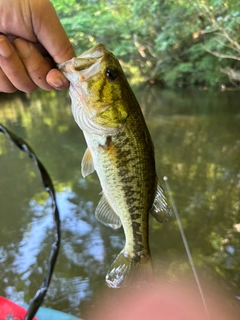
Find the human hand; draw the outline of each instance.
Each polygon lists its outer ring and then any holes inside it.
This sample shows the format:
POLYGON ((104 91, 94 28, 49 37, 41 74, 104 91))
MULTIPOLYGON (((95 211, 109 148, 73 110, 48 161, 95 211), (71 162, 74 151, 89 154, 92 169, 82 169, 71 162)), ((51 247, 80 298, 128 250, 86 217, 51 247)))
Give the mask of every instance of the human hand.
POLYGON ((19 1, 13 0, 0 0, 0 92, 5 92, 10 93, 19 90, 25 92, 32 92, 38 87, 49 91, 54 89, 64 89, 69 86, 69 82, 65 77, 58 69, 54 68, 54 64, 63 62, 72 58, 75 54, 71 44, 58 18, 54 8, 49 0, 23 0, 19 1))
POLYGON ((208 284, 204 284, 204 294, 206 301, 207 309, 205 309, 200 295, 195 282, 192 279, 184 278, 175 282, 171 282, 167 279, 162 278, 161 281, 154 284, 143 284, 132 288, 112 289, 106 289, 107 291, 101 293, 101 298, 94 300, 94 308, 88 313, 88 318, 94 320, 131 320, 135 319, 140 320, 144 320, 148 319, 155 320, 210 320, 235 320, 239 319, 238 304, 234 305, 225 291, 222 291, 215 283, 211 283, 212 288, 208 284))

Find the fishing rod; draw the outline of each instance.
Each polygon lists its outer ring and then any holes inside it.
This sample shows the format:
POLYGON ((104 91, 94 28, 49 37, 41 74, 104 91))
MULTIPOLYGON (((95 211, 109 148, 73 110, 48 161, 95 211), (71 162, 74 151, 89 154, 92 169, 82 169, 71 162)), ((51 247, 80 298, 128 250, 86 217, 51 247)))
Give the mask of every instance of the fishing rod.
POLYGON ((174 201, 170 187, 168 182, 168 178, 164 175, 163 179, 165 183, 166 189, 170 199, 172 205, 173 211, 177 221, 180 232, 184 245, 188 258, 194 277, 197 284, 197 285, 201 298, 206 314, 208 320, 211 320, 209 312, 207 306, 204 296, 203 292, 199 279, 194 263, 192 257, 188 244, 184 231, 179 214, 174 201))
POLYGON ((52 212, 54 223, 54 241, 51 247, 50 255, 49 255, 47 268, 45 277, 40 287, 37 291, 34 297, 31 301, 26 315, 24 320, 32 320, 42 303, 49 287, 54 268, 57 258, 60 247, 60 240, 61 236, 60 231, 60 221, 59 212, 56 201, 56 197, 54 187, 50 176, 45 168, 32 149, 27 142, 22 139, 14 134, 0 123, 0 131, 19 148, 29 156, 32 160, 38 169, 43 185, 45 189, 49 194, 52 200, 52 212))

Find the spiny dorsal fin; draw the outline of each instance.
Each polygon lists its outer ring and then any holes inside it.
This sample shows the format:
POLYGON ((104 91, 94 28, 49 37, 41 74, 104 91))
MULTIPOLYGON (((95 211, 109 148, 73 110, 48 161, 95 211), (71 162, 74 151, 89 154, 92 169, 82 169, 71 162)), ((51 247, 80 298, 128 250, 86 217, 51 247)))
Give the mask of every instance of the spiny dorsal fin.
POLYGON ((110 227, 114 229, 120 228, 121 226, 121 221, 117 214, 115 213, 109 204, 107 200, 103 194, 99 202, 95 212, 95 215, 98 220, 105 225, 110 227))
POLYGON ((87 148, 84 154, 81 165, 81 169, 82 175, 84 178, 88 175, 92 173, 95 170, 91 153, 89 149, 87 148))
POLYGON ((171 210, 170 208, 169 201, 165 193, 165 192, 159 183, 158 183, 155 197, 152 208, 151 208, 150 212, 155 219, 159 222, 164 222, 168 220, 171 214, 171 210))

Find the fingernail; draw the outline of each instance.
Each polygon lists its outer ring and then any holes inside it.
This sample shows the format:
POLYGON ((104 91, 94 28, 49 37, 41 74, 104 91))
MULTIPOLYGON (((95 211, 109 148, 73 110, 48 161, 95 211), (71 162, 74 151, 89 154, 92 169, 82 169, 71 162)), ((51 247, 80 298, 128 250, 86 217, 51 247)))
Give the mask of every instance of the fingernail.
POLYGON ((12 53, 12 49, 7 39, 5 38, 0 38, 0 55, 5 58, 8 58, 12 53))
POLYGON ((58 78, 51 79, 51 82, 49 84, 56 88, 61 88, 64 84, 63 80, 61 78, 57 77, 58 78))
POLYGON ((22 58, 27 58, 29 56, 30 52, 30 45, 27 41, 17 38, 14 42, 14 44, 19 54, 22 58))

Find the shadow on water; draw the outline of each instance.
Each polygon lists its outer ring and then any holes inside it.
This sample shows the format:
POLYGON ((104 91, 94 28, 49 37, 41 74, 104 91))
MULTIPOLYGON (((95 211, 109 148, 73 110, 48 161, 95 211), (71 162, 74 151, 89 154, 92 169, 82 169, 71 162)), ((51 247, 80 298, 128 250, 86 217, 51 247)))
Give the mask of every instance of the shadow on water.
MULTIPOLYGON (((240 295, 240 153, 240 113, 239 104, 240 92, 161 91, 151 87, 140 91, 134 90, 144 113, 155 147, 157 169, 159 177, 168 176, 174 199, 178 209, 193 258, 201 279, 209 283, 216 282, 229 293, 228 304, 237 308, 237 299, 240 295)), ((95 219, 94 211, 99 200, 101 189, 95 172, 84 180, 81 176, 80 167, 81 159, 86 147, 82 134, 72 118, 67 92, 49 93, 38 91, 30 96, 22 95, 12 95, 6 99, 1 96, 0 121, 11 130, 28 141, 44 164, 52 177, 56 191, 62 226, 62 244, 57 264, 49 291, 44 302, 46 306, 79 316, 86 317, 90 309, 94 308, 92 300, 105 289, 104 278, 108 268, 124 244, 123 230, 115 231, 102 225, 95 219)), ((50 212, 50 199, 43 191, 33 164, 1 137, 0 142, 0 271, 0 294, 19 302, 28 302, 34 295, 42 280, 52 239, 52 218, 50 212)), ((156 274, 164 274, 168 281, 176 281, 191 272, 176 221, 173 219, 162 225, 150 218, 150 243, 156 274)))

